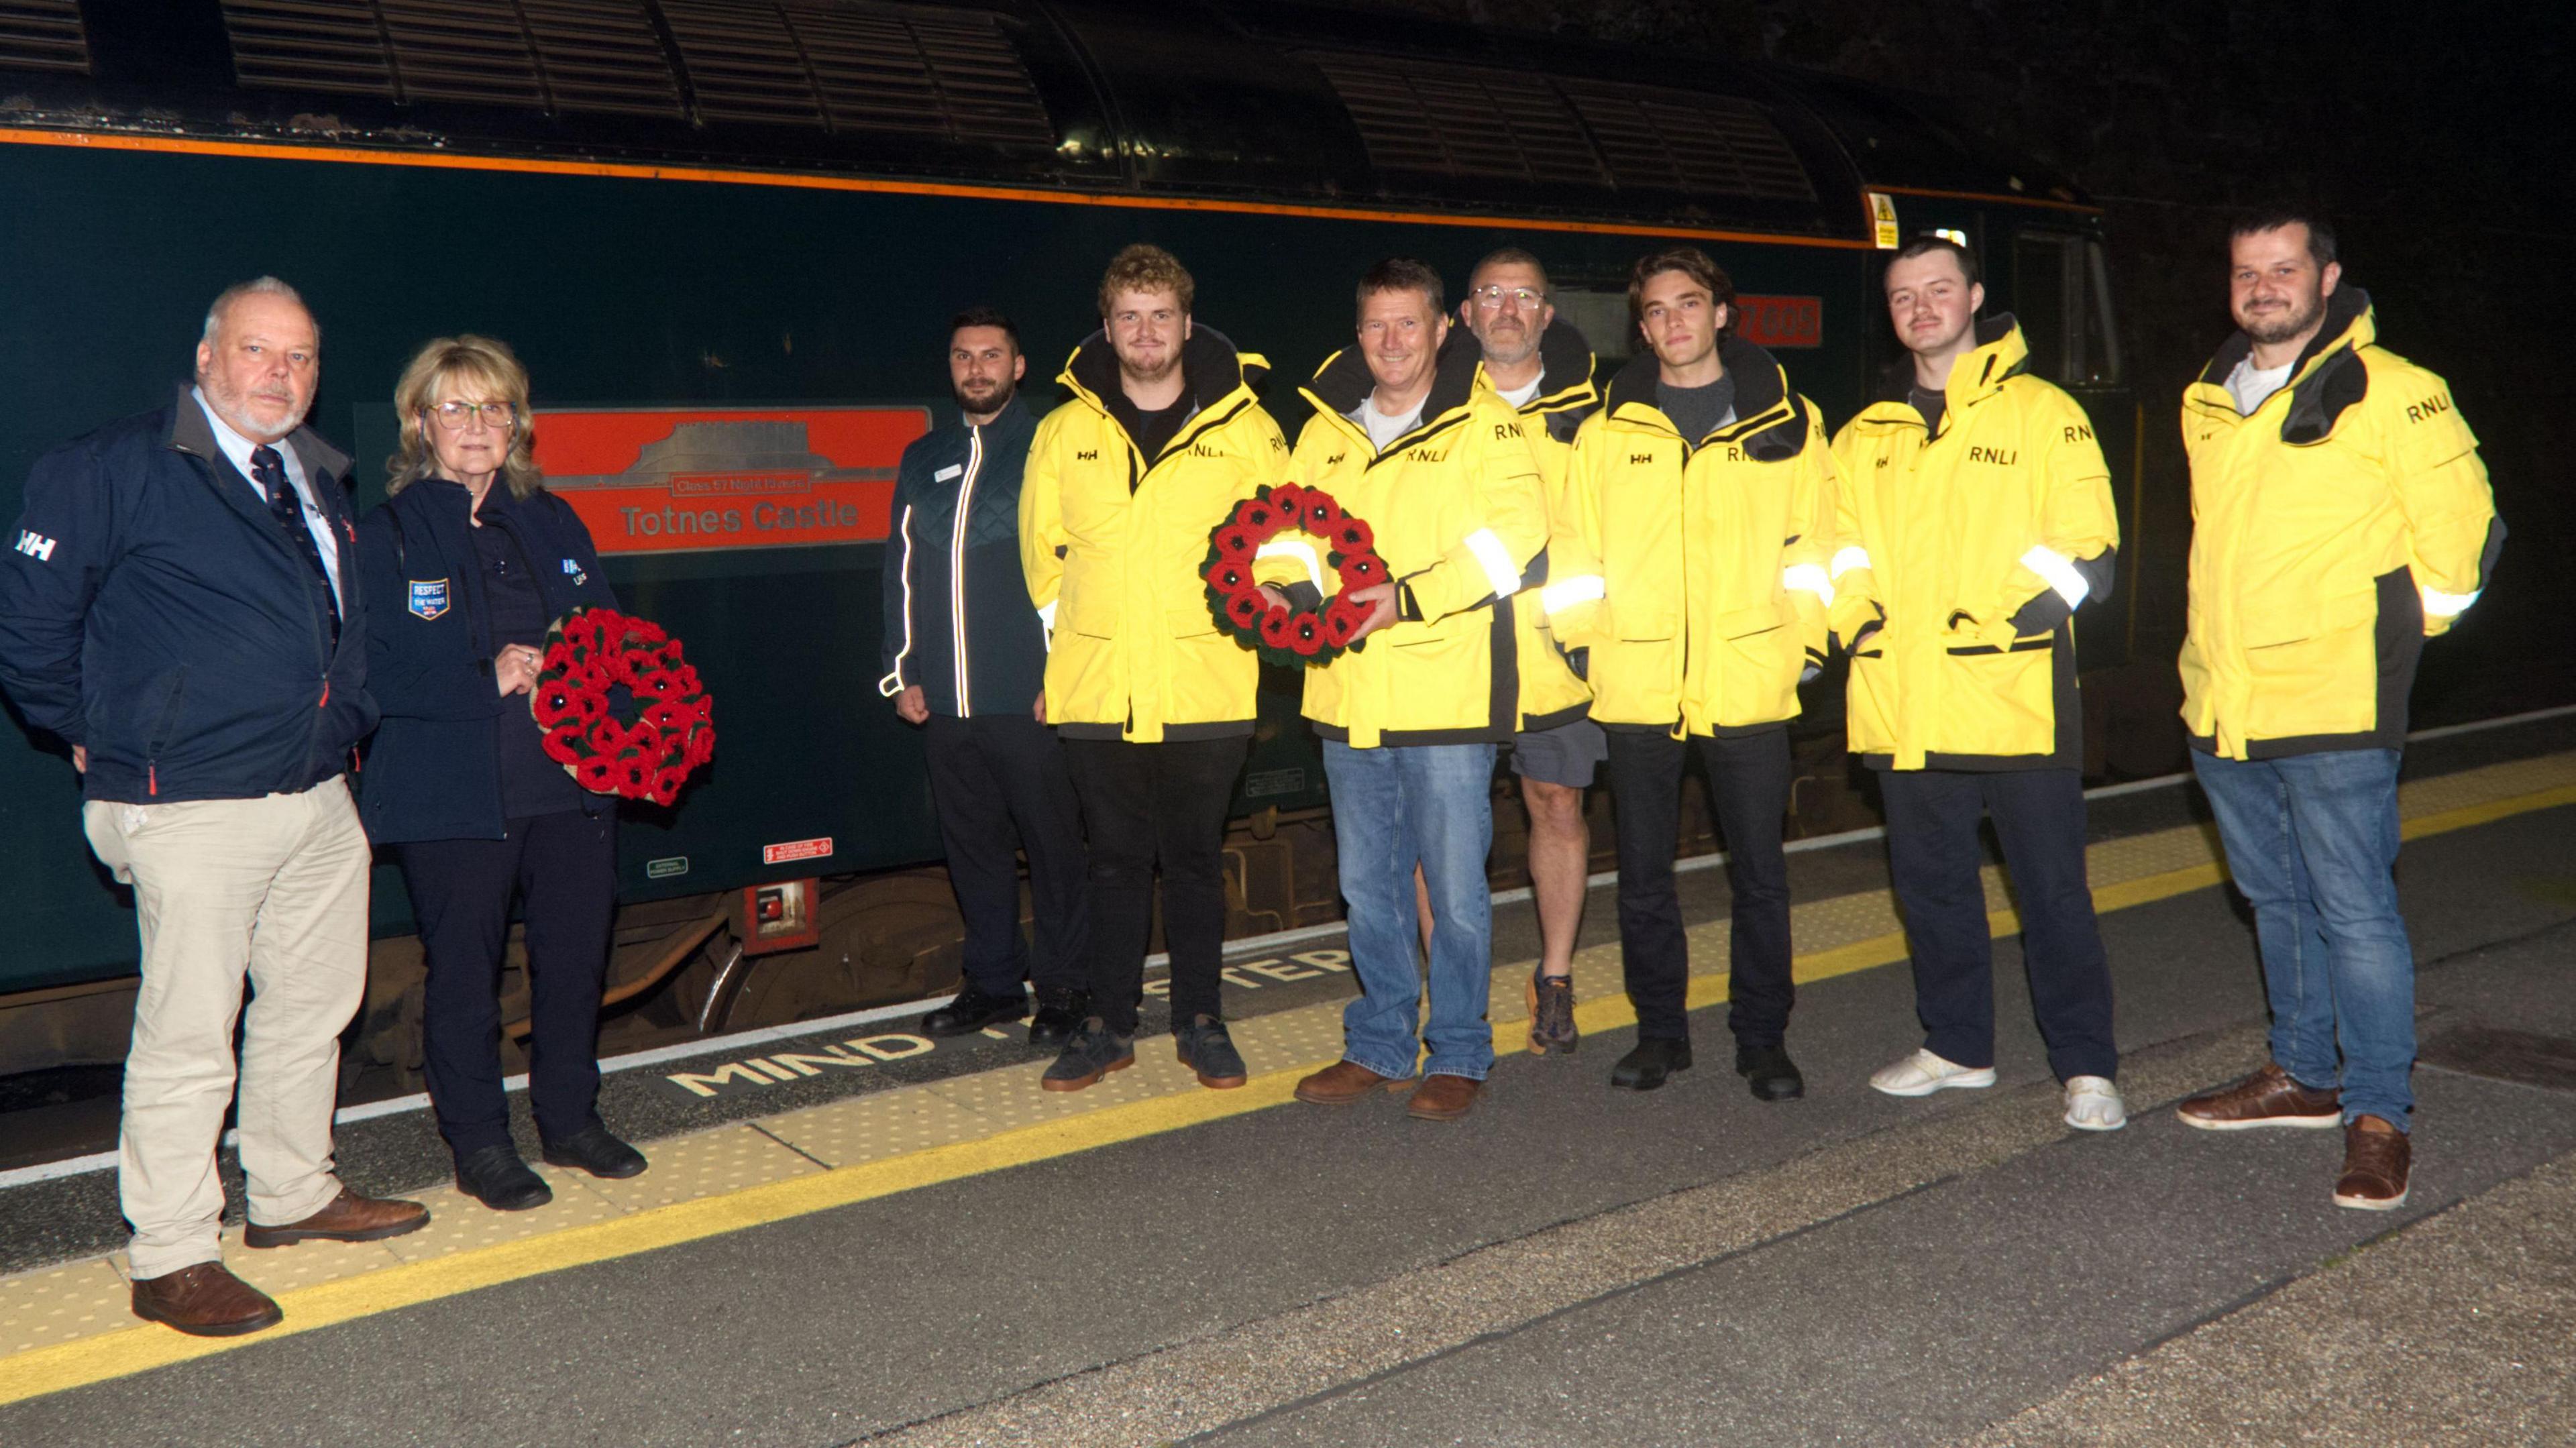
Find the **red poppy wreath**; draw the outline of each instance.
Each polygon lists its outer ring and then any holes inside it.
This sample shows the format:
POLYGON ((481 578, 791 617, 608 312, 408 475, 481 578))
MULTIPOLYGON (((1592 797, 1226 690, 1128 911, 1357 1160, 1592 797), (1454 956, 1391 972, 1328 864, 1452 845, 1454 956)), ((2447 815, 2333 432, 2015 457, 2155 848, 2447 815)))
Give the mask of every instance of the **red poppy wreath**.
POLYGON ((1326 663, 1343 652, 1364 649, 1365 641, 1354 638, 1371 609, 1348 601, 1351 593, 1389 581, 1387 566, 1375 551, 1373 530, 1367 522, 1346 513, 1328 492, 1286 483, 1260 488, 1212 532, 1210 550, 1202 574, 1210 607, 1220 629, 1270 663, 1286 666, 1326 663), (1293 608, 1269 603, 1254 576, 1254 562, 1262 546, 1283 534, 1304 533, 1326 541, 1328 564, 1338 576, 1341 590, 1316 606, 1293 608))
POLYGON ((541 672, 529 698, 532 715, 543 732, 543 748, 586 790, 671 806, 689 775, 713 758, 716 737, 711 718, 712 704, 694 667, 684 662, 682 642, 658 626, 602 607, 577 608, 550 627, 541 672), (610 691, 623 685, 635 704, 632 719, 619 719, 610 691))

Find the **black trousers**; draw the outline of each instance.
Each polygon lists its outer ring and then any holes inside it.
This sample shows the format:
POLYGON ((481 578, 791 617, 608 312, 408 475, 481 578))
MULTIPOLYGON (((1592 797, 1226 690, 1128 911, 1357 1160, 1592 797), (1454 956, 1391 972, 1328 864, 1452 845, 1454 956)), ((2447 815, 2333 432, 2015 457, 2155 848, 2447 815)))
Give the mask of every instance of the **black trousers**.
POLYGON ((599 1082, 596 1047, 600 1000, 608 962, 616 883, 615 815, 574 810, 507 820, 504 839, 416 842, 394 846, 424 946, 427 969, 424 1040, 428 1088, 442 1135, 458 1155, 511 1140, 499 1055, 499 982, 512 898, 521 899, 531 984, 530 1093, 539 1131, 545 1139, 567 1138, 594 1122, 599 1082))
POLYGON ((1143 960, 1151 932, 1154 866, 1161 862, 1164 933, 1170 960, 1170 997, 1174 1021, 1186 1022, 1199 1013, 1222 1017, 1220 957, 1226 914, 1222 861, 1224 826, 1235 783, 1249 751, 1249 736, 1142 744, 1116 740, 1066 739, 1063 745, 1087 825, 1092 903, 1090 970, 1095 1012, 1115 1034, 1133 1034, 1142 993, 1143 960))
POLYGON ((949 873, 965 924, 964 974, 970 987, 987 994, 1014 995, 1026 976, 1043 992, 1087 988, 1088 889, 1079 810, 1061 745, 1053 732, 1023 712, 961 718, 933 713, 926 722, 924 740, 932 793, 949 873), (1034 956, 1021 930, 1018 853, 1027 854, 1036 944, 1034 956))
MULTIPOLYGON (((1776 1045, 1782 1042, 1794 999, 1788 882, 1782 832, 1793 780, 1786 728, 1744 735, 1692 738, 1709 774, 1732 895, 1729 970, 1729 1026, 1740 1045, 1776 1045)), ((1619 878, 1617 901, 1627 992, 1637 1014, 1639 1037, 1687 1040, 1688 949, 1673 875, 1685 744, 1664 733, 1608 730, 1609 775, 1614 794, 1619 878)))
POLYGON ((2006 772, 1886 771, 1882 775, 1893 886, 1905 923, 1926 1049, 1961 1066, 1983 1068, 1995 1062, 1991 932, 1980 874, 1984 854, 1978 831, 1981 814, 1993 816, 2021 919, 2026 971, 2033 1004, 2052 1068, 2061 1081, 2081 1074, 2113 1078, 2118 1060, 2112 1032, 2112 986, 2087 881, 2085 808, 2079 773, 2071 768, 2006 772))

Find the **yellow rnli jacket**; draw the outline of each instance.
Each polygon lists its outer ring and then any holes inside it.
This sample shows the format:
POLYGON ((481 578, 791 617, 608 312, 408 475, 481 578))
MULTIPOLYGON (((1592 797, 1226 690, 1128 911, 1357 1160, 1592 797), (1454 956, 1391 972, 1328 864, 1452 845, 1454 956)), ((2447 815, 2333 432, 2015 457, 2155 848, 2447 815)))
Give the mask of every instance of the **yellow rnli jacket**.
MULTIPOLYGON (((1552 535, 1574 529, 1567 482, 1576 430, 1599 405, 1599 393, 1592 380, 1595 358, 1588 344, 1571 324, 1559 318, 1540 337, 1543 376, 1537 393, 1516 408, 1539 471, 1552 535)), ((1521 731, 1539 731, 1578 720, 1588 713, 1592 693, 1549 628, 1541 594, 1549 578, 1550 554, 1544 549, 1524 571, 1522 590, 1513 601, 1521 731)))
MULTIPOLYGON (((1303 711, 1321 736, 1360 747, 1507 741, 1520 719, 1513 611, 1523 569, 1547 542, 1546 509, 1538 467, 1525 440, 1526 423, 1480 380, 1480 355, 1462 328, 1444 351, 1419 424, 1378 451, 1363 427, 1345 415, 1365 403, 1375 383, 1356 347, 1332 355, 1303 390, 1316 412, 1302 428, 1290 467, 1296 482, 1324 490, 1373 529, 1376 550, 1399 585, 1400 618, 1324 666, 1306 668, 1303 711)), ((1339 587, 1328 571, 1314 579, 1328 593, 1339 587)))
POLYGON ((1954 361, 1936 427, 1906 397, 1913 371, 1903 363, 1886 399, 1869 406, 1839 430, 1833 446, 1841 482, 1832 575, 1835 630, 1851 653, 1847 716, 1849 749, 1877 767, 1961 769, 2080 768, 2082 739, 2071 614, 2077 605, 2109 597, 2118 533, 2107 468, 2087 415, 2067 392, 2027 372, 2028 346, 2012 317, 1979 319, 1974 349, 1954 361))
POLYGON ((1542 593, 1555 637, 1568 648, 1587 648, 1593 719, 1611 726, 1652 726, 1696 734, 1748 732, 1777 725, 1800 713, 1797 685, 1828 647, 1824 596, 1835 479, 1818 409, 1789 388, 1781 366, 1761 348, 1731 335, 1720 342, 1721 365, 1736 384, 1735 419, 1700 439, 1685 439, 1655 403, 1660 366, 1651 353, 1638 357, 1611 379, 1603 409, 1583 422, 1573 444, 1568 480, 1573 528, 1551 539, 1551 580, 1542 593))
POLYGON ((1215 626, 1200 575, 1212 532, 1256 487, 1281 480, 1287 458, 1284 436, 1251 391, 1268 364, 1204 325, 1195 327, 1182 348, 1191 417, 1155 458, 1142 457, 1109 400, 1119 388, 1116 358, 1098 332, 1074 350, 1059 379, 1073 396, 1041 419, 1032 443, 1020 503, 1020 550, 1031 598, 1052 632, 1044 679, 1048 721, 1067 736, 1145 743, 1249 734, 1256 716, 1257 657, 1215 626))
POLYGON ((2424 637, 2446 631, 2487 585, 2505 536, 2475 439, 2442 378, 2378 346, 2368 295, 2347 285, 2330 296, 2326 321, 2281 388, 2244 416, 2224 383, 2252 344, 2240 331, 2185 393, 2182 414, 2195 520, 2189 567, 2187 636, 2180 657, 2184 722, 2197 747, 2233 759, 2260 759, 2339 749, 2403 746, 2408 697, 2424 637))

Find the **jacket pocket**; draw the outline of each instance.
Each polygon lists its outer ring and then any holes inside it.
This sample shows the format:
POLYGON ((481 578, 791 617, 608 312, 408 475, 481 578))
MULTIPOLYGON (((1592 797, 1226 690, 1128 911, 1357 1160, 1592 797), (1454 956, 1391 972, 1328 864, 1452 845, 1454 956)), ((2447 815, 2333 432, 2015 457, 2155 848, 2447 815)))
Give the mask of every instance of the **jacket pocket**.
POLYGON ((1678 633, 1679 611, 1669 606, 1643 601, 1614 601, 1608 605, 1612 637, 1621 642, 1654 642, 1672 639, 1678 633))
POLYGON ((1727 640, 1742 640, 1786 625, 1788 616, 1781 602, 1775 601, 1753 607, 1733 610, 1719 614, 1712 624, 1718 637, 1727 640))
POLYGON ((183 714, 189 666, 182 664, 171 671, 164 688, 156 691, 159 702, 145 738, 146 763, 153 761, 175 741, 183 714))
POLYGON ((2377 592, 2365 590, 2311 602, 2266 600, 2261 606, 2250 607, 2241 630, 2242 645, 2250 651, 2298 643, 2375 621, 2377 613, 2377 592))

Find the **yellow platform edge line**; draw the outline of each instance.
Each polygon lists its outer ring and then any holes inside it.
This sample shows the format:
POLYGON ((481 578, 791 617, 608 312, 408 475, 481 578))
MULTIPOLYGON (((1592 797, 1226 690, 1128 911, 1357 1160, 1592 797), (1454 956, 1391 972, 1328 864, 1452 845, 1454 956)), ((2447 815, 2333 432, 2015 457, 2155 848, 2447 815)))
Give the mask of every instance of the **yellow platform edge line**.
MULTIPOLYGON (((1233 1092, 1194 1091, 1123 1104, 895 1157, 816 1173, 281 1293, 276 1297, 288 1316, 280 1326, 243 1338, 196 1338, 144 1323, 0 1358, 0 1405, 226 1352, 505 1283, 714 1237, 925 1187, 1143 1138, 1275 1107, 1291 1100, 1296 1081, 1328 1060, 1259 1075, 1233 1092)), ((2575 784, 2438 812, 2403 823, 2405 838, 2423 838, 2576 802, 2575 784)), ((2096 889, 2096 912, 2106 913, 2202 890, 2226 878, 2221 865, 2204 863, 2096 889)), ((1793 974, 1802 984, 1894 963, 1908 956, 1900 931, 1797 957, 1793 974)), ((1578 1004, 1578 1029, 1596 1034, 1634 1024, 1633 1009, 1614 995, 1578 1004)), ((1726 999, 1725 977, 1717 974, 1692 977, 1687 1004, 1696 1010, 1726 999)), ((1524 1022, 1496 1026, 1497 1053, 1525 1050, 1524 1022)), ((1998 937, 2019 930, 2012 911, 1996 911, 1989 918, 1998 937)))

